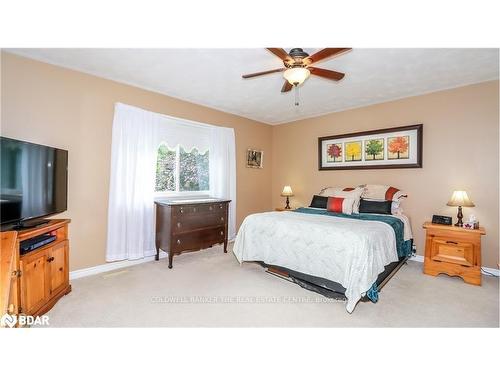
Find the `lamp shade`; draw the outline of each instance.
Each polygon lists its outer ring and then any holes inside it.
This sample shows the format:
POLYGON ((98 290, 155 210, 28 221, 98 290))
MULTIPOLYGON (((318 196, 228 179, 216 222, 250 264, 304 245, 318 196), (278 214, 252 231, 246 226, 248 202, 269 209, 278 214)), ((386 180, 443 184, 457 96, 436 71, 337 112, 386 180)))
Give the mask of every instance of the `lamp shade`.
POLYGON ((452 196, 447 204, 449 206, 458 206, 469 207, 473 207, 475 206, 471 200, 469 198, 466 192, 467 191, 454 191, 452 195, 452 196))
POLYGON ((285 185, 281 194, 281 196, 287 197, 292 196, 293 196, 293 192, 290 186, 287 185, 286 187, 285 185))
POLYGON ((303 83, 309 76, 310 75, 310 71, 308 69, 300 67, 295 67, 297 68, 293 68, 287 69, 284 73, 284 77, 290 84, 295 85, 299 85, 303 83))

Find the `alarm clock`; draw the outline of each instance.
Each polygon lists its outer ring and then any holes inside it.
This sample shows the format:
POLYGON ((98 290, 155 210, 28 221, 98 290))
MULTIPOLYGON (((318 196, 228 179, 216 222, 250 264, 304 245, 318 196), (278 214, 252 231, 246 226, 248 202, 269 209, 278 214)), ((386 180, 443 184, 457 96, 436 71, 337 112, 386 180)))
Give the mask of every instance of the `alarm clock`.
POLYGON ((432 219, 432 223, 435 224, 448 225, 452 225, 452 218, 447 216, 435 215, 433 215, 432 219))

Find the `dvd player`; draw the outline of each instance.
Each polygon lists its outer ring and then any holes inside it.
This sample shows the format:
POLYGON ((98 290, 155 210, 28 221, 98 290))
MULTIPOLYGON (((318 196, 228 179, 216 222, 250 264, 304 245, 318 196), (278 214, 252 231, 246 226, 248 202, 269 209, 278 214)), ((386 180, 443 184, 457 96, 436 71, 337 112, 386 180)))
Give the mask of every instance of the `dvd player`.
POLYGON ((26 240, 20 242, 20 251, 21 255, 23 255, 43 246, 56 240, 56 235, 46 234, 45 234, 26 240))

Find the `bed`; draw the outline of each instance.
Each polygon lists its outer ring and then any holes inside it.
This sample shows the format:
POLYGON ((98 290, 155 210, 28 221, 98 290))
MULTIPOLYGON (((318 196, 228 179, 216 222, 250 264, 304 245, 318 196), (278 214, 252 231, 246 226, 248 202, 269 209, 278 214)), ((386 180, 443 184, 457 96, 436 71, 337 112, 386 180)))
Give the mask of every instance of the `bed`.
POLYGON ((328 297, 345 300, 346 310, 351 314, 359 300, 370 300, 374 302, 378 301, 378 291, 412 254, 412 237, 409 219, 404 214, 383 215, 360 213, 348 215, 315 208, 300 208, 293 211, 277 212, 268 212, 250 215, 243 222, 234 243, 233 252, 240 263, 249 261, 256 262, 305 288, 322 294, 328 297))

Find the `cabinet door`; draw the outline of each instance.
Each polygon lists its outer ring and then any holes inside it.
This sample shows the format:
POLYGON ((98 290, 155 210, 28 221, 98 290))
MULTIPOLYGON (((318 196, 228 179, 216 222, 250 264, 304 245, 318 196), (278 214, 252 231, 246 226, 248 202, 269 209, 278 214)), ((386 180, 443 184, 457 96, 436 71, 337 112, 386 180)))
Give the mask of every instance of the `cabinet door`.
POLYGON ((68 256, 67 258, 68 250, 68 240, 63 241, 49 249, 49 272, 50 276, 49 279, 50 295, 56 294, 67 286, 68 282, 68 256))
POLYGON ((34 313, 45 304, 49 297, 49 289, 47 273, 49 264, 47 261, 48 257, 48 250, 45 250, 20 258, 20 267, 22 272, 21 281, 21 296, 22 312, 28 315, 32 315, 34 313))

